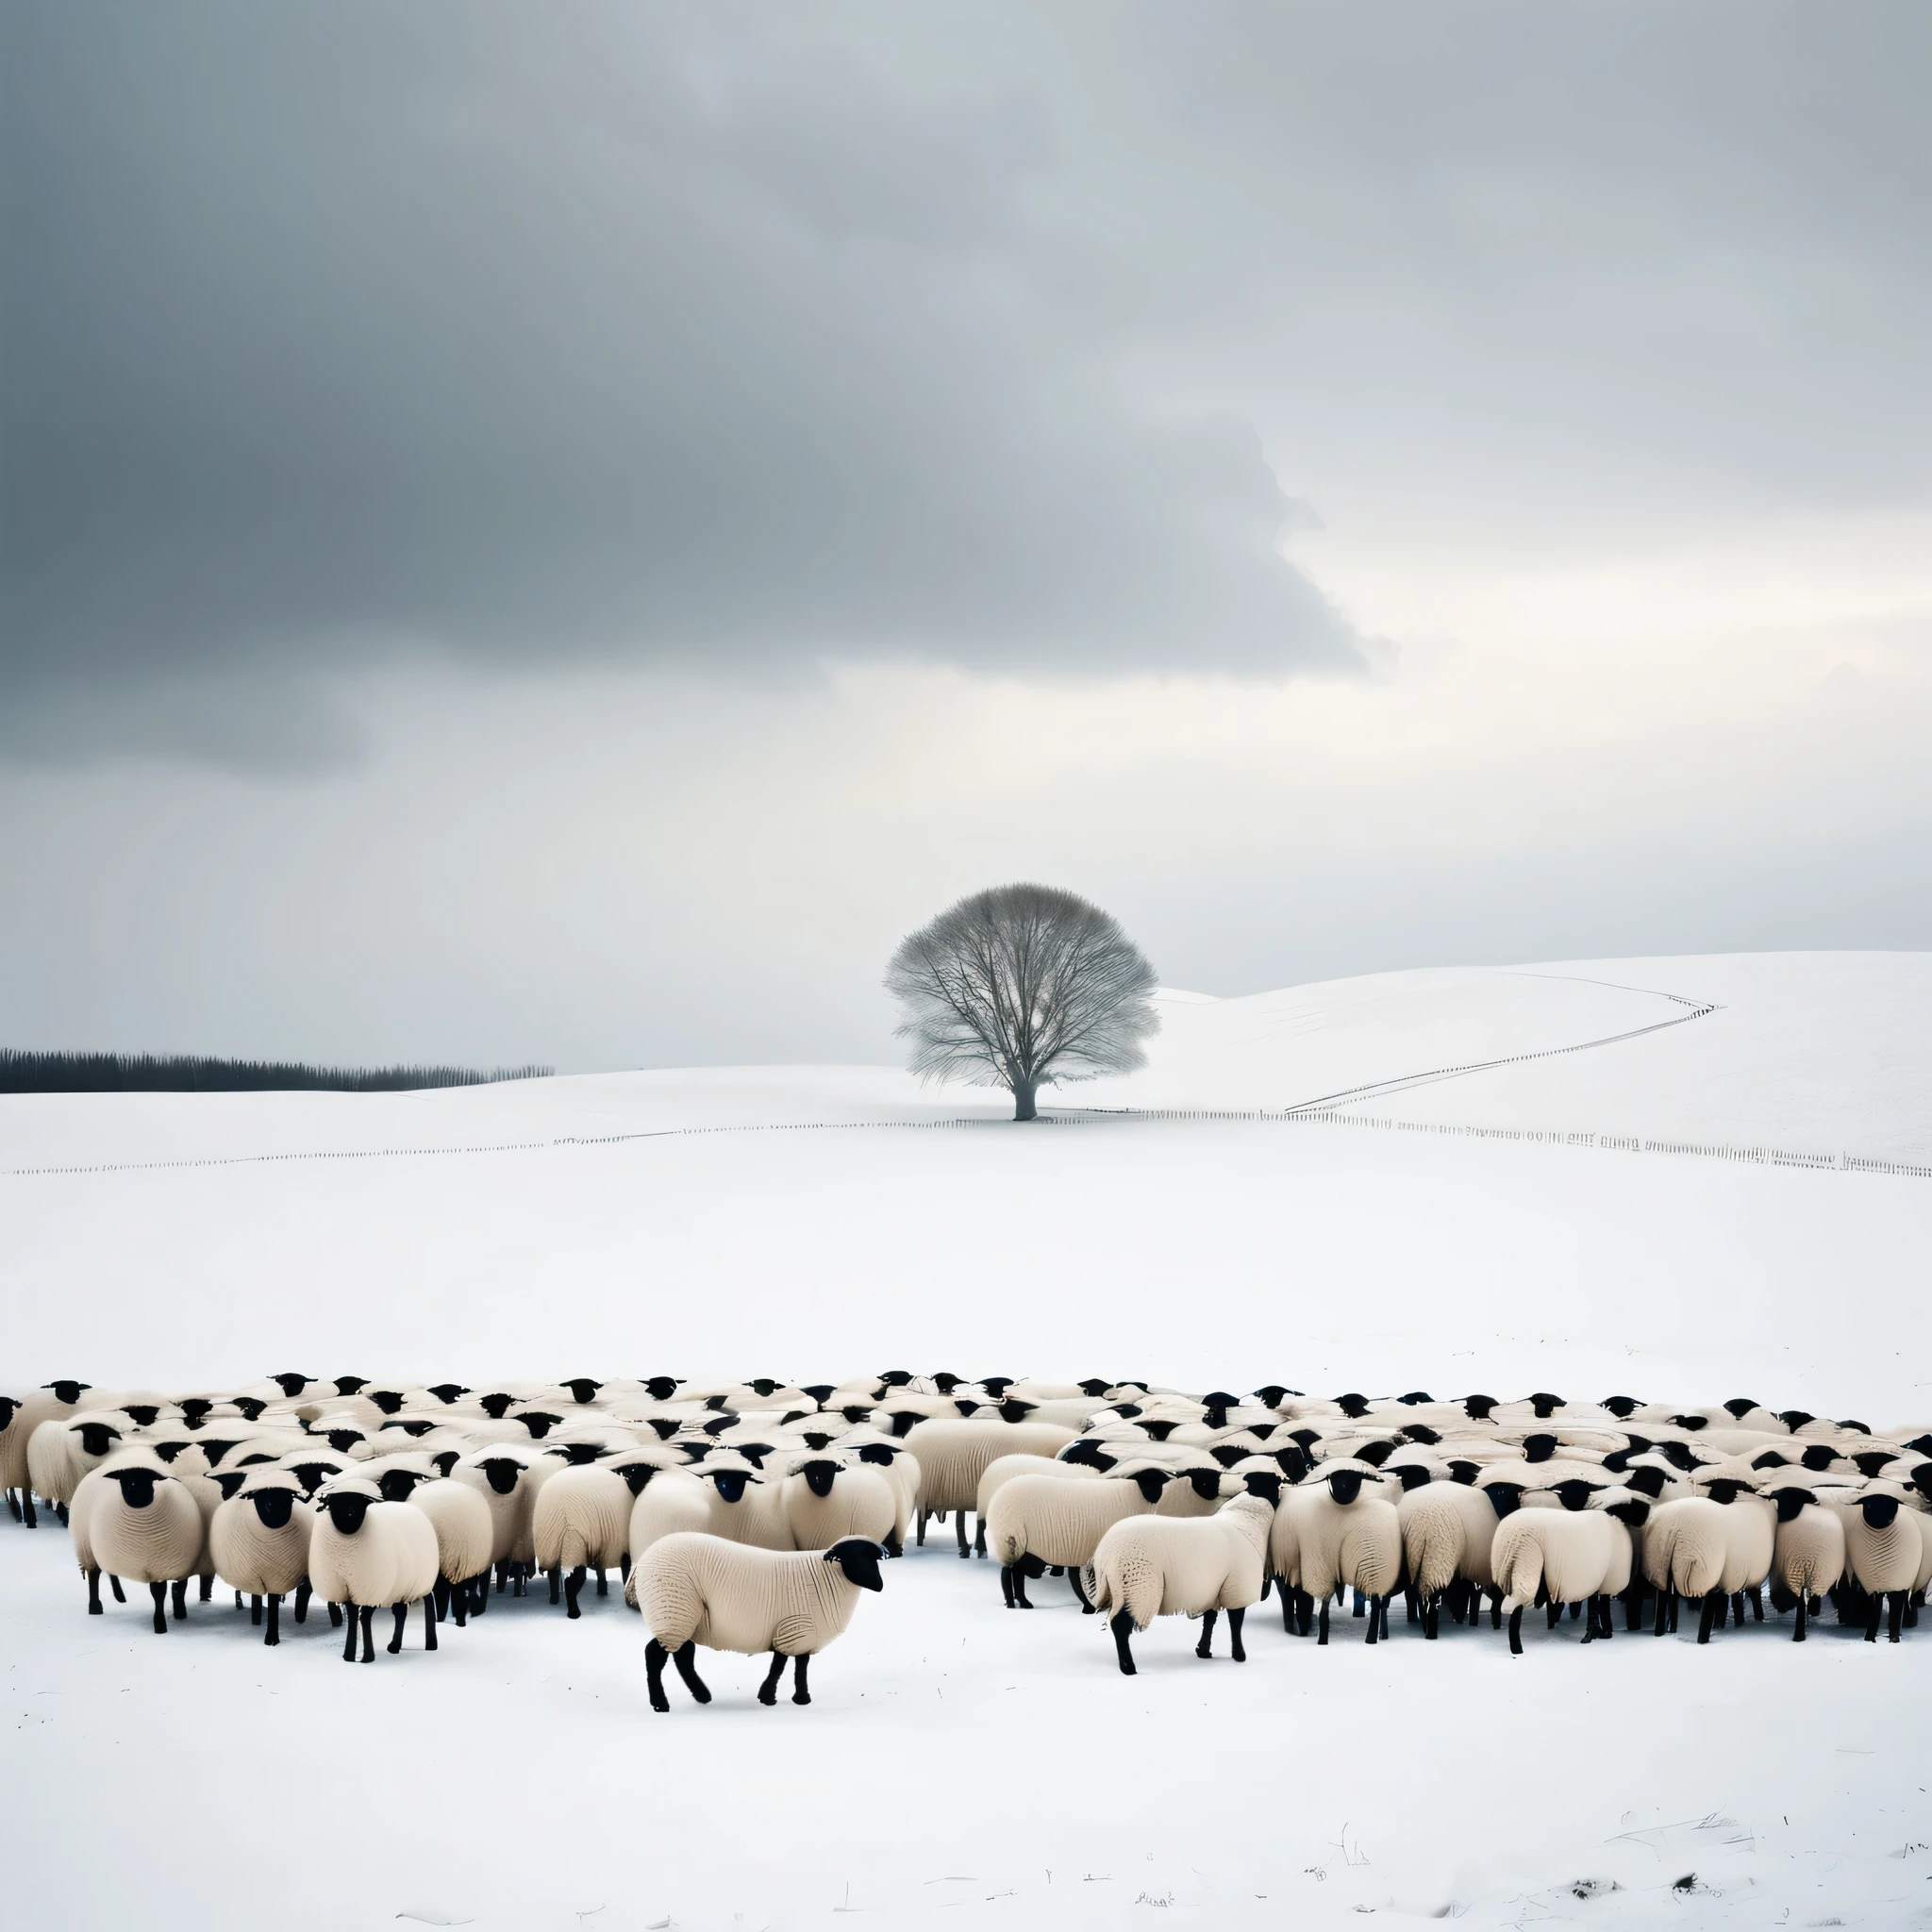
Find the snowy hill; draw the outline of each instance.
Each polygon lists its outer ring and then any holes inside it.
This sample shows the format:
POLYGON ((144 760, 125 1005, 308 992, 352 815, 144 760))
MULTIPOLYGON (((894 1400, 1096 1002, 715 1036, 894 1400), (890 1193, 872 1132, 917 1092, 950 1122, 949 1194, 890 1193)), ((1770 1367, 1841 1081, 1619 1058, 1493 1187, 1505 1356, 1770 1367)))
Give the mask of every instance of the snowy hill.
MULTIPOLYGON (((713 1069, 608 1074, 409 1095, 44 1096, 0 1099, 0 1390, 72 1373, 104 1383, 214 1386, 284 1369, 391 1376, 779 1374, 806 1381, 898 1365, 976 1374, 1141 1374, 1185 1386, 1566 1392, 1707 1402, 1740 1393, 1886 1424, 1932 1422, 1932 1177, 1844 1169, 1840 1155, 1925 1164, 1932 1143, 1932 958, 1861 955, 1636 960, 1388 974, 1228 1001, 1169 992, 1151 1065, 1134 1079, 1061 1091, 1034 1127, 984 1090, 928 1090, 890 1068, 713 1069), (1720 1143, 1830 1156, 1830 1171, 1669 1152, 1720 1143)), ((90 1621, 63 1536, 0 1524, 19 1840, 9 1893, 21 1924, 252 1925, 269 1909, 290 1931, 407 1923, 507 1928, 825 1927, 856 1911, 878 1926, 1136 1927, 1156 1908, 1202 1927, 1352 1926, 1362 1914, 1498 1927, 1568 1918, 1610 1927, 1922 1923, 1931 1827, 1909 1709, 1923 1705, 1932 1636, 1871 1648, 1824 1623, 1801 1650, 1776 1620, 1696 1644, 1540 1631, 1520 1660, 1488 1631, 1365 1648, 1351 1619, 1326 1651, 1283 1636, 1269 1602, 1249 1616, 1249 1663, 1198 1663, 1186 1629, 1158 1624, 1131 1684, 1116 1674, 1106 1632, 1048 1578, 1030 1619, 1003 1611, 991 1566, 915 1549, 813 1674, 814 1708, 758 1708, 756 1659, 708 1661, 718 1702, 655 1719, 643 1703, 641 1628, 613 1594, 571 1624, 536 1591, 421 1652, 351 1670, 319 1614, 269 1653, 220 1602, 157 1640, 140 1601, 90 1621), (148 1776, 113 1820, 114 1857, 76 1875, 72 1824, 102 1764, 197 1765, 210 1744, 225 1776, 148 1776)))
POLYGON ((338 1348, 361 1360, 380 1332, 394 1373, 431 1362, 464 1374, 644 1359, 723 1371, 746 1334, 789 1374, 843 1373, 855 1351, 1013 1373, 1083 1373, 1095 1354, 1180 1380, 1267 1374, 1297 1385, 1441 1381, 1448 1350, 1477 1382, 1638 1381, 1708 1400, 1713 1381, 1764 1374, 1790 1402, 1932 1411, 1900 1338, 1924 1332, 1917 1284, 1932 1224, 1932 1181, 1606 1151, 1603 1142, 1736 1144, 1911 1161, 1932 1148, 1932 958, 1801 954, 1393 974, 1228 1001, 1169 994, 1150 1067, 1133 1078, 1057 1091, 1058 1124, 1016 1130, 990 1090, 924 1088, 893 1068, 708 1069, 607 1074, 409 1094, 33 1096, 0 1099, 0 1172, 20 1372, 131 1376, 258 1374, 263 1358, 338 1348), (1094 1108, 1278 1109, 1315 1103, 1354 1119, 1545 1131, 1569 1146, 1303 1123, 1096 1118, 1094 1108), (1816 1324, 1808 1308, 1855 1286, 1871 1324, 1816 1324), (1180 1292, 1212 1316, 1176 1327, 1166 1312, 1180 1292))

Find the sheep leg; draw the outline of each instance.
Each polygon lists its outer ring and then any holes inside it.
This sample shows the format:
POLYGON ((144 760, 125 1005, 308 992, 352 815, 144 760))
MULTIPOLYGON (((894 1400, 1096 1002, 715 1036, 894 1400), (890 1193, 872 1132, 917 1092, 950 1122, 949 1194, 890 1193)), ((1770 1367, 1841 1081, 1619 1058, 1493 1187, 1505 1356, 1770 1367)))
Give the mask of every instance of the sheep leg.
POLYGON ((406 1629, 408 1606, 405 1603, 397 1603, 393 1607, 394 1621, 392 1637, 386 1648, 389 1655, 396 1655, 400 1653, 406 1629))
POLYGON ((432 1598, 435 1615, 440 1619, 446 1614, 450 1591, 450 1587, 447 1579, 440 1574, 435 1581, 432 1591, 432 1598))
POLYGON ((1419 1592, 1411 1581, 1404 1590, 1404 1595, 1407 1623, 1412 1624, 1424 1620, 1419 1600, 1419 1592))
POLYGON ((1202 1634, 1195 1652, 1197 1657, 1207 1659, 1211 1657, 1211 1646, 1217 1613, 1215 1609, 1210 1607, 1202 1614, 1202 1634))
POLYGON ((1137 1674, 1131 1652, 1129 1640, 1134 1619, 1129 1611, 1123 1609, 1110 1620, 1109 1626, 1116 1641, 1117 1657, 1121 1673, 1130 1676, 1137 1674))
POLYGON ((279 1607, 282 1597, 277 1593, 270 1593, 267 1598, 267 1613, 264 1647, 277 1646, 279 1642, 279 1607))
POLYGON ((175 1621, 184 1621, 187 1613, 186 1578, 175 1579, 172 1585, 172 1612, 175 1621))
POLYGON ((1439 1636, 1439 1626, 1441 1596, 1439 1592, 1431 1595, 1425 1601, 1423 1613, 1424 1634, 1425 1641, 1436 1641, 1439 1636))
POLYGON ((1268 1600, 1274 1582, 1272 1573, 1264 1573, 1260 1595, 1258 1601, 1264 1602, 1268 1600))
POLYGON ((38 1526, 38 1522, 33 1492, 30 1486, 21 1491, 21 1511, 24 1524, 26 1528, 33 1529, 38 1526))
POLYGON ((199 1602, 206 1604, 211 1602, 213 1578, 211 1573, 201 1575, 198 1595, 199 1602))
POLYGON ((346 1623, 347 1629, 342 1660, 355 1662, 357 1656, 358 1619, 355 1606, 351 1603, 346 1606, 346 1617, 335 1603, 331 1603, 330 1607, 333 1620, 346 1623))
POLYGON ((167 1628, 166 1607, 167 1587, 164 1583, 157 1582, 150 1585, 154 1607, 154 1629, 156 1634, 166 1634, 167 1628))
POLYGON ((1904 1621, 1906 1628, 1917 1628, 1920 1602, 1920 1593, 1914 1593, 1907 1597, 1904 1621))
POLYGON ((1284 1579, 1279 1592, 1282 1623, 1284 1634, 1295 1634, 1294 1601, 1295 1593, 1284 1579))
POLYGON ((599 1564, 595 1569, 594 1574, 597 1596, 607 1597, 608 1593, 606 1566, 599 1564))
POLYGON ((1081 1565, 1074 1564, 1066 1567, 1066 1574, 1074 1593, 1080 1604, 1084 1614, 1094 1614, 1094 1607, 1085 1587, 1081 1565))
POLYGON ((1521 1628, 1524 1607, 1519 1603, 1511 1610, 1508 1620, 1509 1651, 1512 1656, 1522 1656, 1521 1628))
POLYGON ((61 1502, 57 1502, 53 1505, 55 1516, 64 1528, 70 1525, 70 1512, 68 1504, 61 1502))
POLYGON ((1380 1600, 1371 1595, 1366 1601, 1367 1626, 1364 1643, 1371 1645, 1376 1644, 1379 1639, 1381 1622, 1380 1600))
POLYGON ((374 1648, 372 1632, 374 1606, 359 1607, 358 1614, 361 1638, 361 1663, 368 1664, 374 1661, 374 1648))
POLYGON ((7 1501, 9 1511, 16 1522, 21 1522, 23 1514, 18 1495, 15 1491, 9 1488, 6 1492, 7 1501))
MULTIPOLYGON (((569 1574, 565 1585, 568 1619, 577 1620, 581 1614, 578 1599, 586 1577, 585 1566, 575 1566, 569 1574)), ((558 1572, 552 1571, 552 1603, 557 1601, 557 1581, 558 1572)))
POLYGON ((622 1583, 627 1584, 629 1578, 631 1564, 629 1554, 625 1551, 620 1554, 620 1578, 622 1583))
POLYGON ((1024 1559, 1012 1566, 1014 1597, 1017 1607, 1030 1610, 1033 1607, 1026 1592, 1027 1574, 1024 1559))
POLYGON ((888 1557, 895 1558, 904 1555, 903 1541, 896 1526, 885 1538, 884 1544, 888 1557))
POLYGON ((92 1615, 103 1615, 104 1610, 99 1594, 100 1570, 90 1568, 86 1574, 88 1590, 88 1614, 92 1615))
POLYGON ((434 1652, 438 1647, 435 1608, 431 1597, 426 1596, 423 1599, 425 1632, 425 1651, 434 1652))
POLYGON ((671 1656, 680 1677, 696 1702, 702 1705, 709 1703, 711 1694, 696 1672, 694 1662, 695 1644, 691 1640, 688 1641, 671 1656))
POLYGON ((1703 1597, 1697 1641, 1699 1644, 1707 1644, 1718 1610, 1724 1600, 1721 1591, 1712 1590, 1703 1597))
POLYGON ((1358 1620, 1365 1615, 1367 1600, 1359 1587, 1353 1590, 1353 1616, 1358 1620))
POLYGON ((809 1659, 808 1654, 800 1654, 794 1660, 792 1703, 798 1706, 808 1706, 811 1702, 808 1688, 807 1673, 809 1659))
POLYGON ((650 1703, 653 1709, 658 1712, 668 1712, 670 1707, 662 1681, 662 1672, 667 1654, 664 1646, 654 1637, 647 1641, 646 1656, 647 1684, 650 1703))
POLYGON ((456 1625, 459 1629, 465 1627, 471 1601, 471 1579, 464 1578, 448 1586, 448 1597, 449 1605, 456 1625))
POLYGON ((1492 1586, 1489 1591, 1491 1613, 1491 1623, 1492 1630, 1501 1630, 1503 1624, 1500 1591, 1492 1586))
POLYGON ((1329 1596, 1325 1593, 1321 1600, 1318 1618, 1318 1646, 1325 1646, 1329 1641, 1329 1596))
POLYGON ((1670 1595, 1668 1624, 1670 1633, 1674 1635, 1677 1633, 1680 1603, 1677 1594, 1674 1589, 1670 1595))
POLYGON ((1901 1641, 1902 1624, 1907 1592, 1901 1591, 1888 1593, 1888 1641, 1893 1644, 1901 1641))
POLYGON ((1879 1593, 1874 1593, 1868 1598, 1867 1624, 1864 1641, 1876 1643, 1883 1611, 1883 1596, 1879 1593))
POLYGON ((1752 1608, 1755 1622, 1761 1623, 1765 1621, 1765 1612, 1760 1586, 1754 1586, 1744 1593, 1752 1608))
POLYGON ((954 1512, 958 1543, 958 1554, 962 1558, 969 1558, 970 1553, 966 1517, 968 1512, 962 1508, 954 1512))
POLYGON ((249 1602, 251 1627, 259 1627, 262 1623, 262 1597, 258 1594, 251 1594, 249 1602))
POLYGON ((763 1706, 772 1707, 775 1705, 777 1688, 781 1680, 787 1659, 782 1652, 774 1648, 772 1654, 772 1664, 757 1693, 758 1702, 763 1706))
POLYGON ((1796 1599, 1795 1619, 1793 1641, 1806 1641, 1807 1631, 1807 1599, 1806 1594, 1801 1593, 1796 1599))
POLYGON ((1244 1615, 1244 1607, 1234 1607, 1227 1612, 1233 1661, 1243 1663, 1247 1660, 1242 1637, 1244 1615))
POLYGON ((1390 1638, 1389 1609, 1389 1598, 1386 1594, 1379 1599, 1379 1616, 1382 1639, 1386 1641, 1390 1638))
POLYGON ((924 1544, 928 1514, 926 1510, 921 1509, 917 1512, 916 1545, 921 1546, 924 1544))
POLYGON ((1016 1607, 1013 1567, 1009 1565, 1002 1565, 1000 1575, 1004 1605, 1008 1609, 1016 1607))
POLYGON ((109 1574, 108 1579, 113 1599, 119 1604, 125 1604, 126 1600, 120 1576, 109 1574))
POLYGON ((1553 1631, 1557 1628, 1562 1619, 1563 1606, 1558 1602, 1552 1600, 1546 1604, 1546 1627, 1553 1631))
POLYGON ((328 1611, 330 1624, 332 1628, 340 1628, 344 1621, 341 1607, 331 1601, 326 1607, 328 1611))
POLYGON ((974 1552, 976 1557, 983 1558, 987 1556, 985 1520, 976 1516, 974 1541, 974 1552))
POLYGON ((554 1566, 547 1573, 550 1590, 550 1603, 554 1607, 561 1601, 561 1585, 562 1574, 560 1568, 554 1566))

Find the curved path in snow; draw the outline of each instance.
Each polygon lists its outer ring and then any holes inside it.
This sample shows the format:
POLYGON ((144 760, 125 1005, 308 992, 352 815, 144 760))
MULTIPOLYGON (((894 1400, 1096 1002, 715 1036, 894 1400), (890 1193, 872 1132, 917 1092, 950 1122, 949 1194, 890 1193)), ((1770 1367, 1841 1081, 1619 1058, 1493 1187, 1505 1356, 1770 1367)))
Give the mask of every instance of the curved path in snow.
MULTIPOLYGON (((1620 987, 1622 991, 1643 992, 1673 1003, 1686 1010, 1651 1024, 1566 1045, 1416 1073, 1346 1089, 1290 1106, 1283 1110, 1289 1115, 1337 1108, 1370 1099, 1493 1069, 1591 1051, 1690 1024, 1720 1009, 1715 1002, 1702 1002, 1657 989, 1620 987)), ((1613 986, 1618 983, 1577 979, 1577 983, 1613 986)), ((1574 975, 1525 974, 1544 978, 1577 978, 1574 975)))

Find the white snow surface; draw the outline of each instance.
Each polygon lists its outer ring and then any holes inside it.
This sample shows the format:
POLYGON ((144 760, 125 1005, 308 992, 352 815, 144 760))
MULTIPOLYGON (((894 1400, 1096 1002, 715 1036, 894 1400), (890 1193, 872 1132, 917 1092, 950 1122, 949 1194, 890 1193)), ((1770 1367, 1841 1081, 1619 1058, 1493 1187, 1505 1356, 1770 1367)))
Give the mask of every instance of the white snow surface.
MULTIPOLYGON (((0 1097, 1 1388, 78 1374, 102 1385, 210 1387, 284 1369, 403 1376, 782 1374, 808 1380, 898 1366, 1216 1385, 1767 1400, 1888 1424, 1932 1420, 1925 1299, 1932 1177, 1663 1152, 1646 1142, 1932 1165, 1932 958, 1893 954, 1619 960, 1389 974, 1234 1001, 1172 994, 1145 1073, 1053 1095, 1048 1124, 1014 1128, 994 1093, 925 1088, 886 1068, 695 1070, 578 1077, 414 1095, 0 1097), (1096 1117, 1090 1108, 1274 1113, 1356 1090, 1354 1121, 1096 1117)), ((1324 1926, 1375 1916, 1616 1925, 1932 1924, 1932 1806, 1924 1744, 1932 1625, 1873 1649, 1824 1620, 1799 1648, 1782 1620, 1695 1642, 1626 1634, 1589 1648, 1530 1618, 1522 1660, 1488 1629, 1366 1648, 1348 1619, 1327 1650, 1283 1636, 1272 1602, 1250 1614, 1248 1665, 1192 1657, 1196 1626, 1166 1620, 1139 1643, 1141 1675, 1119 1677, 1105 1629, 1048 1581, 1031 1616, 1001 1609, 995 1571, 934 1544, 898 1563, 813 1673, 814 1707, 758 1708, 755 1660, 703 1656, 716 1703, 648 1711, 640 1624, 612 1594, 572 1625, 539 1593, 400 1657, 351 1669, 319 1614, 272 1652, 221 1602, 158 1639, 135 1602, 89 1620, 62 1534, 0 1523, 0 1622, 15 1744, 7 1754, 8 1923, 88 1926, 734 1927, 894 1924, 1324 1926)))

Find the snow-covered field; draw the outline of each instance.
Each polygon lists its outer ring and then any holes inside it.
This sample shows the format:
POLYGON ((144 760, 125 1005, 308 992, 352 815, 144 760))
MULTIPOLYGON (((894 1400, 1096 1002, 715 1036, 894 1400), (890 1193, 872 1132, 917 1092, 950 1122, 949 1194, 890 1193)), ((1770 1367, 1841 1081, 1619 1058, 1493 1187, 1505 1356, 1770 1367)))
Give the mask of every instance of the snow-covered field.
MULTIPOLYGON (((877 1067, 608 1074, 423 1095, 55 1096, 0 1099, 0 1238, 8 1380, 210 1386, 288 1368, 405 1376, 779 1374, 808 1381, 895 1366, 1218 1385, 1765 1400, 1886 1424, 1932 1421, 1932 1177, 1660 1151, 1657 1143, 1932 1166, 1932 958, 1786 955, 1401 974, 1221 1003, 1174 994, 1145 1074, 1056 1097, 1058 1122, 1014 1129, 991 1094, 925 1089, 877 1067), (1089 1110, 1279 1111, 1344 1095, 1361 1122, 1120 1118, 1089 1110)), ((1158 1626, 1131 1683, 1116 1674, 1105 1631, 1049 1583, 1033 1617, 1003 1612, 992 1568, 928 1548, 899 1563, 815 1673, 811 1710, 757 1708, 752 1661, 712 1658, 713 1707, 647 1710, 639 1623, 609 1599, 574 1626, 532 1598, 421 1652, 349 1671, 318 1621, 266 1653, 219 1607, 158 1640, 133 1606, 90 1621, 59 1536, 0 1523, 0 1621, 15 1743, 6 1754, 8 1923, 94 1926, 448 1924, 562 1928, 896 1924, 1323 1925, 1361 1914, 1637 1925, 1932 1924, 1932 1627, 1873 1650, 1825 1622, 1800 1650, 1784 1625, 1591 1646, 1534 1629, 1520 1661, 1488 1630, 1363 1650, 1356 1624, 1322 1652, 1256 1612, 1247 1666, 1195 1661, 1185 1625, 1158 1626)))

